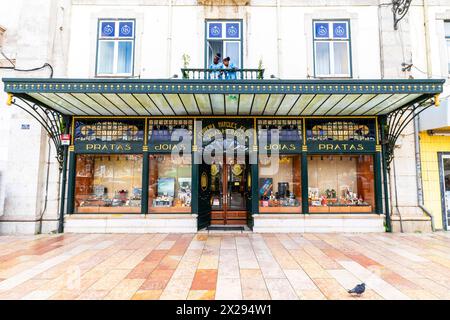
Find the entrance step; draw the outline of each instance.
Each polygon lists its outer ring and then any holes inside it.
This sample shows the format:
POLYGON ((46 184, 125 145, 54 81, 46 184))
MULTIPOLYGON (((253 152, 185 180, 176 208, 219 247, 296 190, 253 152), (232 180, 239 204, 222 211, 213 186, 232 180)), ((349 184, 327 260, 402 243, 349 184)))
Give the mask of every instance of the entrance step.
POLYGON ((206 228, 199 231, 199 233, 244 233, 251 232, 251 230, 247 226, 241 225, 243 226, 231 225, 211 225, 206 228))
POLYGON ((207 229, 210 231, 244 231, 244 227, 242 226, 234 226, 216 225, 212 225, 214 226, 209 226, 207 229))

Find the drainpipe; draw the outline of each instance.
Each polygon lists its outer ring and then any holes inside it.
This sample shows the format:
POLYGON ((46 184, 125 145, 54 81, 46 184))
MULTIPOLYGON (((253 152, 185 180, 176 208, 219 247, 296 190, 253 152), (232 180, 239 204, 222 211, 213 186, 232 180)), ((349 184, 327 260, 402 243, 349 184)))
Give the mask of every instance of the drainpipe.
POLYGON ((384 79, 384 59, 383 54, 384 48, 383 44, 382 27, 382 20, 381 5, 379 2, 378 9, 378 26, 379 36, 379 49, 380 69, 380 73, 381 79, 384 79))
MULTIPOLYGON (((420 115, 416 115, 414 119, 414 138, 415 150, 416 172, 417 196, 418 206, 430 219, 431 224, 431 228, 433 232, 435 231, 434 220, 432 214, 424 207, 423 186, 421 165, 420 148, 420 139, 419 135, 420 129, 420 115)), ((426 62, 427 78, 432 78, 432 65, 430 47, 429 25, 428 12, 428 0, 423 0, 423 7, 424 29, 425 42, 426 56, 426 62)))
MULTIPOLYGON (((398 203, 398 199, 397 180, 396 167, 395 160, 395 156, 392 160, 392 164, 393 170, 394 179, 395 193, 394 192, 395 198, 395 207, 397 212, 399 216, 400 228, 400 232, 403 233, 403 222, 401 213, 399 209, 398 203)), ((392 195, 392 192, 391 193, 392 195)))
POLYGON ((276 15, 277 35, 277 58, 278 77, 281 78, 282 76, 282 66, 281 62, 282 60, 281 35, 280 25, 281 5, 281 0, 277 0, 276 3, 276 15))
POLYGON ((430 39, 429 28, 428 7, 428 0, 423 0, 423 5, 424 25, 425 44, 426 54, 426 60, 427 76, 428 78, 432 78, 432 71, 431 50, 430 39))
POLYGON ((167 46, 167 68, 166 73, 167 71, 167 76, 170 77, 172 76, 171 71, 172 48, 172 30, 173 10, 173 0, 169 0, 168 3, 168 25, 167 46))

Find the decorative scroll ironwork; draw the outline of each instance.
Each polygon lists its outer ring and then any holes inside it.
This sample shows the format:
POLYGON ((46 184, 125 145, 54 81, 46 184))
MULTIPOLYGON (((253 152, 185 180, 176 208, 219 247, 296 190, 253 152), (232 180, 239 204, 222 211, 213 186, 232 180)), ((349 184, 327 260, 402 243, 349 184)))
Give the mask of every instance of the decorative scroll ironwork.
POLYGON ((17 106, 35 119, 46 131, 49 137, 52 141, 56 149, 56 157, 59 164, 59 170, 61 171, 63 167, 64 153, 64 148, 61 143, 61 135, 64 131, 64 126, 66 125, 61 114, 57 112, 39 104, 22 98, 18 96, 14 96, 10 104, 17 106))
POLYGON ((398 30, 398 23, 404 18, 408 11, 411 4, 412 0, 392 0, 394 20, 394 30, 398 30))
POLYGON ((387 118, 387 122, 385 126, 381 128, 383 131, 383 138, 380 144, 385 145, 386 169, 390 172, 390 165, 394 157, 394 151, 396 143, 400 135, 403 131, 414 119, 416 117, 431 106, 435 105, 435 100, 426 99, 426 100, 412 104, 396 110, 390 114, 387 118))

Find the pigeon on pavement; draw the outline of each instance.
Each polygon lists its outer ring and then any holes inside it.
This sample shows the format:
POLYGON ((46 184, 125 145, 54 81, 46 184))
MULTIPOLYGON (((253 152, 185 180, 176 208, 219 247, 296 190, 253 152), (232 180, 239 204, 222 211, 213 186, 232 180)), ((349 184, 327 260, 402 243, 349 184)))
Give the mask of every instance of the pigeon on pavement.
POLYGON ((365 291, 365 283, 361 283, 361 284, 356 285, 353 289, 349 290, 348 291, 349 294, 357 294, 358 296, 364 293, 365 291))

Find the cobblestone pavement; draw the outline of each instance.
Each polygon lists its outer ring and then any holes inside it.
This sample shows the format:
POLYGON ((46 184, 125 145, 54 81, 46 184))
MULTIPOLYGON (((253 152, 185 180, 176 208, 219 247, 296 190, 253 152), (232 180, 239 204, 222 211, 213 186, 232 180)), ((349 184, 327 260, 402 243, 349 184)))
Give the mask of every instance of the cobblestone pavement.
POLYGON ((82 235, 78 234, 23 236, 0 236, 0 299, 450 299, 450 233, 439 232, 432 234, 267 234, 245 233, 164 234, 94 234, 82 235), (361 282, 365 282, 368 288, 362 297, 351 297, 346 290, 361 282))

